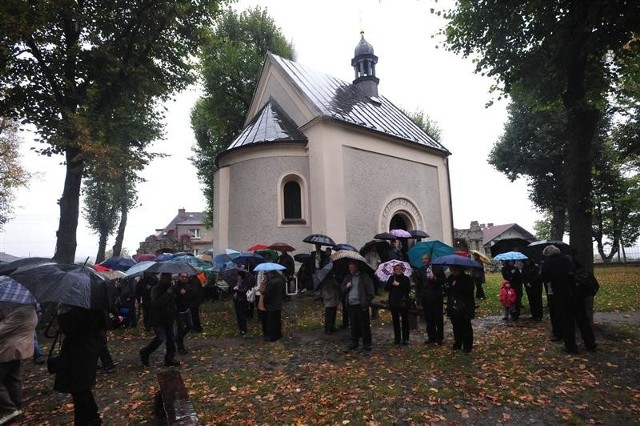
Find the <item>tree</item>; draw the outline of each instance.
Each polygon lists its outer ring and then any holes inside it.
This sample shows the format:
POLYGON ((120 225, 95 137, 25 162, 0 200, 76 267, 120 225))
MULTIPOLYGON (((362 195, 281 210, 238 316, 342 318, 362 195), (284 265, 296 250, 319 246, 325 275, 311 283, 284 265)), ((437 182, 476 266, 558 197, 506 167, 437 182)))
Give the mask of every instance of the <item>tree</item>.
POLYGON ((489 154, 488 162, 497 170, 503 173, 512 181, 522 176, 526 177, 529 187, 529 198, 540 211, 547 214, 550 220, 549 239, 562 240, 565 230, 566 209, 565 186, 566 180, 565 165, 566 151, 565 147, 566 135, 566 120, 560 105, 550 106, 544 109, 535 109, 523 94, 516 90, 512 90, 512 99, 508 107, 508 119, 504 132, 489 154))
POLYGON ((14 192, 17 188, 25 186, 30 178, 30 174, 23 168, 20 162, 19 151, 20 141, 18 135, 18 126, 14 121, 9 119, 0 117, 0 231, 6 222, 12 218, 13 212, 12 202, 15 196, 14 192))
POLYGON ((427 114, 420 110, 412 113, 402 109, 403 112, 417 125, 426 133, 436 141, 441 143, 442 135, 442 131, 437 122, 433 119, 427 114))
POLYGON ((190 118, 196 141, 192 162, 196 168, 207 204, 207 222, 211 223, 213 216, 213 175, 216 169, 215 160, 217 154, 225 150, 242 129, 267 51, 289 59, 293 59, 293 47, 286 39, 266 10, 258 7, 238 14, 232 9, 225 10, 218 18, 201 55, 201 71, 204 82, 204 96, 198 100, 190 118))
POLYGON ((24 122, 35 125, 42 142, 48 144, 40 151, 46 155, 63 154, 66 165, 64 189, 60 201, 60 217, 54 259, 68 263, 74 262, 80 191, 86 159, 99 154, 110 141, 102 139, 91 114, 98 112, 102 117, 132 94, 143 94, 151 98, 164 100, 172 93, 182 89, 194 81, 191 58, 198 50, 205 27, 211 24, 219 0, 205 0, 197 2, 186 0, 160 0, 152 2, 140 0, 89 0, 83 1, 63 0, 56 2, 37 0, 26 2, 19 0, 0 1, 0 27, 4 29, 0 39, 0 86, 4 88, 0 100, 0 116, 18 117, 24 122))
POLYGON ((568 205, 571 244, 577 249, 580 261, 589 267, 593 264, 591 241, 592 210, 591 203, 591 146, 606 97, 614 88, 612 82, 620 80, 618 65, 623 58, 637 51, 639 41, 633 37, 640 31, 640 10, 635 2, 605 2, 594 0, 523 0, 512 4, 497 0, 481 1, 459 0, 454 9, 444 15, 450 20, 444 31, 447 48, 466 57, 476 54, 476 71, 497 79, 496 89, 508 94, 515 85, 526 91, 540 106, 562 102, 566 116, 567 152, 567 175, 566 194, 568 205))

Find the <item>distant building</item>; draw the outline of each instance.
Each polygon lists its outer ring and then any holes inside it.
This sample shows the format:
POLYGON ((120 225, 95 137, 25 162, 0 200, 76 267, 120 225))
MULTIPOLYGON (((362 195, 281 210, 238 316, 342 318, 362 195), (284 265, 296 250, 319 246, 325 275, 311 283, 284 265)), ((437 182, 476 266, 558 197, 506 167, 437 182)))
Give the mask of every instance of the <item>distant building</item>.
MULTIPOLYGON (((375 235, 393 228, 425 230, 431 237, 452 244, 453 228, 448 159, 450 152, 426 133, 388 99, 378 93, 378 80, 375 69, 378 59, 372 46, 362 37, 355 49, 352 64, 356 78, 349 83, 272 54, 267 54, 249 110, 245 127, 228 148, 216 157, 217 169, 214 176, 214 240, 216 247, 242 248, 258 242, 286 241, 304 251, 303 237, 313 233, 327 234, 336 241, 361 246, 375 235)), ((421 84, 419 73, 409 76, 421 84)))
POLYGON ((179 209, 178 213, 168 225, 160 229, 156 229, 155 233, 147 237, 144 242, 141 242, 137 252, 138 254, 147 253, 178 252, 187 252, 197 255, 211 248, 212 248, 212 230, 204 225, 205 212, 186 212, 185 209, 179 209))
POLYGON ((496 249, 507 251, 513 250, 518 251, 526 246, 527 244, 536 240, 534 235, 522 227, 515 223, 500 225, 494 225, 493 223, 481 224, 477 221, 471 221, 469 229, 454 229, 454 245, 457 250, 469 251, 470 250, 477 250, 491 256, 496 249))

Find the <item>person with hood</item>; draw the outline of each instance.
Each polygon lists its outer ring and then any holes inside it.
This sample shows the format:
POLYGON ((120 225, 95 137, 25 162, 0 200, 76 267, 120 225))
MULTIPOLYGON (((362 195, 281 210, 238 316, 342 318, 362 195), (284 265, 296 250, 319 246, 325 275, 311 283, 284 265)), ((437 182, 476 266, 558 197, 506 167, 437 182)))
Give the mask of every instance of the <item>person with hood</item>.
POLYGON ((388 301, 393 323, 394 337, 394 343, 399 344, 408 345, 410 329, 409 320, 409 295, 411 288, 410 278, 404 275, 405 267, 401 264, 396 264, 393 269, 394 273, 390 276, 385 285, 385 290, 389 293, 388 301))
POLYGON ((172 278, 170 273, 162 273, 160 279, 159 283, 154 286, 151 291, 151 307, 150 311, 151 319, 151 324, 154 330, 155 336, 153 340, 139 351, 141 361, 144 366, 149 366, 149 356, 165 342, 166 348, 164 362, 166 366, 179 366, 180 362, 175 360, 176 346, 174 332, 177 310, 175 302, 174 289, 172 285, 172 278))
POLYGON ((22 361, 31 358, 34 352, 34 334, 38 319, 34 305, 0 302, 0 424, 4 424, 14 419, 22 414, 22 361))
POLYGON ((553 245, 548 245, 543 251, 544 260, 541 276, 542 281, 549 284, 553 293, 555 308, 561 330, 561 335, 564 342, 564 351, 571 354, 577 354, 578 350, 575 338, 575 325, 577 324, 587 351, 595 351, 597 347, 591 323, 587 315, 584 296, 576 291, 574 275, 576 270, 573 258, 568 255, 562 255, 560 249, 553 245))
POLYGON ((467 353, 472 352, 473 342, 473 332, 471 321, 475 315, 474 283, 470 275, 466 274, 461 266, 451 266, 449 268, 451 273, 447 278, 445 286, 445 293, 447 296, 447 314, 452 322, 454 338, 453 350, 462 350, 467 353))
POLYGON ((371 351, 372 347, 372 337, 370 323, 370 305, 375 295, 373 281, 369 275, 361 272, 359 265, 357 261, 349 261, 348 268, 349 273, 345 276, 341 284, 342 292, 346 294, 349 316, 349 321, 351 329, 351 343, 348 347, 348 350, 356 350, 359 344, 359 340, 362 339, 363 348, 367 352, 371 351))
POLYGON ((71 393, 74 407, 74 422, 75 426, 98 425, 102 424, 97 405, 92 391, 96 378, 97 363, 99 351, 103 343, 102 339, 106 324, 105 312, 97 309, 91 310, 69 305, 61 305, 58 309, 57 318, 62 341, 59 361, 55 372, 54 389, 63 393, 71 393))

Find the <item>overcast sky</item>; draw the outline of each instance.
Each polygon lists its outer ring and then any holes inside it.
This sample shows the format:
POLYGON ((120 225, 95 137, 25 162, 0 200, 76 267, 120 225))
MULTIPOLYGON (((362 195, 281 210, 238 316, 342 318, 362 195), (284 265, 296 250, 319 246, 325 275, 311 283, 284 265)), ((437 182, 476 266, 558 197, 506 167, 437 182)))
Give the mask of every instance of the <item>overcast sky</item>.
MULTIPOLYGON (((525 181, 511 182, 486 163, 489 151, 502 133, 506 119, 506 102, 499 101, 489 108, 484 107, 492 98, 489 92, 492 80, 474 74, 472 62, 437 47, 439 39, 435 34, 445 21, 430 13, 430 9, 446 7, 450 2, 427 0, 374 0, 309 2, 297 0, 272 0, 268 1, 240 1, 235 7, 240 10, 259 5, 265 7, 294 46, 297 62, 347 81, 353 81, 354 73, 350 63, 362 31, 378 57, 376 73, 380 81, 379 92, 398 106, 410 111, 422 111, 436 121, 442 130, 442 144, 451 151, 450 166, 454 221, 455 228, 467 228, 472 220, 496 224, 517 223, 533 233, 533 222, 540 219, 527 196, 525 181)), ((138 191, 140 206, 130 212, 124 246, 134 254, 141 240, 169 223, 181 208, 191 211, 203 211, 205 204, 195 170, 189 161, 195 141, 190 127, 189 114, 199 94, 196 88, 178 95, 168 104, 166 137, 153 144, 151 151, 169 154, 166 158, 156 160, 143 172, 147 182, 140 185, 138 191)), ((35 144, 25 135, 23 162, 28 170, 39 174, 32 181, 29 189, 18 191, 14 218, 0 234, 0 251, 17 256, 52 256, 55 248, 55 232, 58 227, 59 209, 56 202, 63 192, 64 168, 61 164, 62 157, 47 158, 34 155, 29 149, 35 144)), ((78 242, 77 257, 96 258, 97 236, 87 229, 81 217, 77 235, 78 242)), ((108 248, 114 243, 111 237, 108 248)))

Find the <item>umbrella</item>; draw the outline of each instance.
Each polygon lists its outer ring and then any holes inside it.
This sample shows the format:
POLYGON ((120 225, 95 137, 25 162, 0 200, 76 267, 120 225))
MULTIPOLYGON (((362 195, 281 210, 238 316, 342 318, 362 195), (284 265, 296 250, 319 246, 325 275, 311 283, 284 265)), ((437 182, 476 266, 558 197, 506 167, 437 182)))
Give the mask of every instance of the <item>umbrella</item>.
POLYGON ((190 264, 183 262, 155 262, 155 264, 146 269, 146 272, 159 273, 168 273, 175 274, 186 273, 189 275, 195 275, 200 272, 190 264))
POLYGON ((228 248, 226 249, 225 250, 225 254, 226 254, 232 259, 233 259, 241 254, 241 252, 228 248))
POLYGON ((154 261, 143 261, 134 265, 125 272, 128 277, 131 277, 140 276, 150 267, 157 263, 154 261))
POLYGON ((274 271, 279 271, 287 269, 284 266, 277 263, 269 262, 265 262, 258 264, 253 270, 254 272, 258 272, 263 271, 263 272, 274 271))
POLYGON ((404 269, 403 274, 408 277, 411 277, 412 273, 412 269, 409 263, 403 261, 395 260, 395 259, 380 264, 376 270, 375 275, 380 281, 385 282, 394 274, 394 269, 396 265, 402 265, 404 269))
POLYGON ((302 263, 304 263, 310 260, 311 256, 309 253, 300 253, 293 256, 295 261, 302 263))
POLYGON ((157 262, 162 262, 167 261, 174 258, 176 256, 172 253, 161 253, 161 254, 157 256, 154 260, 157 262))
POLYGON ((36 300, 32 293, 24 286, 14 279, 6 276, 0 276, 0 302, 7 302, 28 305, 36 303, 36 300))
POLYGON ((212 255, 206 253, 202 253, 195 257, 205 262, 212 263, 213 257, 212 255))
POLYGON ((106 279, 110 281, 120 279, 128 276, 127 275, 126 273, 118 270, 114 270, 108 269, 109 270, 101 271, 96 271, 106 279))
POLYGON ((274 250, 270 249, 262 249, 264 250, 259 250, 254 253, 261 255, 263 257, 268 261, 274 262, 277 261, 278 257, 278 253, 274 250))
POLYGON ((93 269, 85 265, 65 264, 51 262, 30 266, 21 267, 11 274, 11 278, 15 279, 28 289, 40 303, 50 302, 61 303, 89 309, 101 309, 108 310, 112 305, 115 288, 93 269))
POLYGON ((258 264, 263 263, 267 261, 264 257, 258 254, 254 253, 242 253, 231 261, 237 265, 244 266, 248 270, 253 270, 258 264))
POLYGON ((381 232, 383 233, 376 234, 374 237, 374 239, 383 240, 394 240, 398 238, 398 237, 395 236, 388 232, 381 232))
POLYGON ((335 241, 328 236, 321 234, 311 234, 304 238, 302 242, 313 244, 315 244, 327 246, 333 246, 336 244, 335 241))
POLYGON ((412 238, 418 239, 423 238, 428 238, 429 236, 427 233, 421 230, 410 230, 408 231, 412 238))
POLYGON ((356 251, 346 250, 340 250, 335 252, 330 256, 330 260, 333 262, 334 268, 339 267, 343 267, 351 261, 356 261, 359 265, 361 271, 370 273, 374 271, 368 264, 365 258, 356 251))
POLYGON ((508 252, 503 253, 496 255, 498 256, 494 256, 494 260, 506 261, 509 260, 524 260, 529 258, 521 252, 514 251, 510 251, 508 252))
POLYGON ((470 258, 453 254, 441 256, 432 261, 432 265, 453 266, 458 266, 466 268, 483 268, 481 263, 470 258))
POLYGON ((470 250, 470 253, 473 255, 477 255, 479 259, 475 259, 485 264, 490 265, 492 264, 492 262, 490 258, 483 253, 479 251, 475 250, 470 250))
POLYGON ((8 275, 15 271, 19 268, 26 267, 31 267, 40 264, 56 262, 49 258, 35 257, 25 258, 16 260, 1 266, 0 269, 0 275, 8 275))
POLYGON ((295 248, 290 245, 286 243, 281 242, 277 242, 271 245, 267 248, 274 250, 282 252, 291 252, 296 250, 295 248))
POLYGON ((153 261, 157 257, 155 254, 147 253, 143 253, 141 254, 137 254, 132 256, 132 257, 136 262, 149 261, 153 261))
POLYGON ((454 248, 438 240, 434 240, 430 241, 417 242, 408 252, 409 262, 414 267, 422 267, 422 257, 425 255, 430 255, 432 259, 442 256, 452 254, 456 251, 454 248))
POLYGON ((363 256, 369 251, 371 247, 375 247, 378 254, 386 253, 389 247, 389 243, 384 240, 378 240, 374 239, 369 241, 362 246, 359 251, 363 256))
POLYGON ((245 251, 250 252, 255 252, 261 250, 263 250, 268 248, 268 245, 263 243, 259 243, 251 246, 245 251))
POLYGON ((523 253, 527 255, 531 260, 539 261, 543 259, 542 251, 549 245, 553 245, 560 250, 562 254, 574 256, 577 252, 573 247, 562 241, 544 240, 533 242, 523 249, 523 253))
POLYGON ((314 290, 318 289, 320 285, 331 271, 332 271, 333 267, 333 262, 329 262, 315 272, 312 277, 313 278, 314 290))
POLYGON ((345 250, 349 250, 358 252, 358 249, 355 247, 351 245, 344 243, 339 243, 332 247, 332 248, 334 251, 345 250))
POLYGON ((136 261, 130 258, 116 256, 108 259, 100 263, 100 265, 113 270, 123 271, 127 271, 130 267, 136 264, 136 261))
POLYGON ((393 229, 389 231, 390 234, 397 238, 412 238, 412 236, 408 231, 401 229, 393 229))
POLYGON ((234 267, 221 271, 218 276, 220 278, 227 282, 231 287, 235 286, 237 279, 237 275, 238 271, 245 271, 248 281, 254 283, 252 286, 256 284, 255 283, 254 276, 252 272, 240 267, 234 266, 234 267))
POLYGON ((211 268, 212 264, 203 261, 194 256, 188 255, 183 255, 177 256, 167 261, 169 262, 181 262, 186 263, 192 266, 197 270, 202 271, 211 268))
POLYGON ((509 238, 507 239, 503 239, 496 241, 494 245, 491 248, 491 256, 495 258, 496 255, 510 251, 520 251, 530 244, 528 240, 521 238, 509 238))

